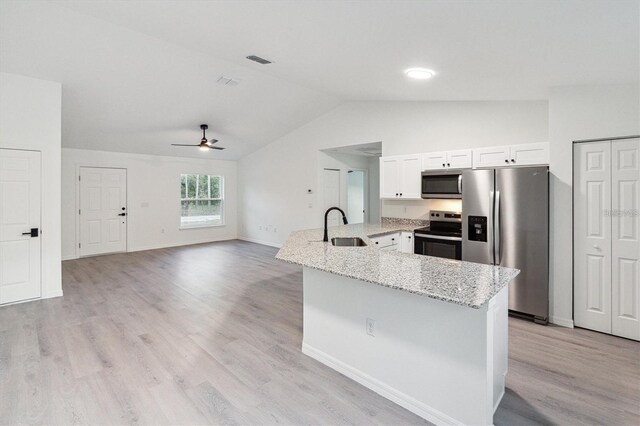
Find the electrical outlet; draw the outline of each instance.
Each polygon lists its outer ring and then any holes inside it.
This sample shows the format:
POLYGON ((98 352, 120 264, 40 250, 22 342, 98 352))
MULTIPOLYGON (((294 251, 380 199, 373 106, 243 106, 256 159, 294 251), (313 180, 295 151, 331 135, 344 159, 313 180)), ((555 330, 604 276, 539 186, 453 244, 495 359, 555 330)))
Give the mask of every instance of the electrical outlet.
POLYGON ((374 337, 375 337, 376 325, 376 321, 372 319, 368 318, 366 320, 366 333, 371 336, 374 337))
POLYGON ((262 230, 264 228, 261 226, 259 226, 259 230, 262 230))
POLYGON ((277 228, 274 227, 273 230, 274 233, 277 233, 277 228))

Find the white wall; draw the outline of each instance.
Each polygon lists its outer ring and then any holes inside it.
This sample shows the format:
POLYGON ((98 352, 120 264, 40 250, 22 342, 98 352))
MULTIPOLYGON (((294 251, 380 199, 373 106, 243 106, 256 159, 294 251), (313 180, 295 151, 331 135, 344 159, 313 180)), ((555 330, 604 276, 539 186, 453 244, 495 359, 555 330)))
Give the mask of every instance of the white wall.
MULTIPOLYGON (((495 145, 548 141, 548 106, 546 101, 525 102, 357 102, 344 104, 311 122, 280 138, 264 148, 241 159, 239 163, 240 199, 239 233, 242 237, 279 246, 293 230, 318 227, 322 226, 321 191, 319 191, 321 160, 317 150, 381 141, 384 155, 402 154, 495 145), (271 224, 270 231, 264 231, 264 224, 271 224), (307 188, 315 192, 311 195, 307 194, 307 188)), ((417 201, 405 205, 385 201, 381 208, 381 216, 420 217, 429 209, 428 201, 417 201)))
POLYGON ((61 269, 61 218, 60 214, 61 198, 60 162, 61 150, 61 87, 59 83, 41 80, 0 72, 0 148, 7 148, 40 151, 42 163, 42 233, 41 237, 42 293, 43 298, 62 296, 61 269))
POLYGON ((127 202, 128 206, 127 241, 128 251, 140 250, 213 241, 235 239, 237 232, 237 162, 206 159, 183 158, 71 149, 64 148, 62 152, 62 228, 63 232, 62 251, 64 259, 76 258, 78 240, 76 225, 78 207, 77 194, 77 173, 80 166, 118 167, 127 169, 127 202), (220 174, 225 176, 225 199, 224 204, 225 226, 179 230, 180 218, 180 206, 179 175, 184 173, 220 174))
POLYGON ((572 175, 572 142, 578 140, 634 135, 640 134, 640 87, 631 85, 619 85, 615 86, 581 86, 552 88, 550 92, 549 109, 550 169, 552 173, 550 185, 551 196, 550 205, 551 214, 550 221, 551 252, 550 307, 551 320, 557 324, 571 326, 573 322, 573 275, 571 258, 572 254, 572 175))

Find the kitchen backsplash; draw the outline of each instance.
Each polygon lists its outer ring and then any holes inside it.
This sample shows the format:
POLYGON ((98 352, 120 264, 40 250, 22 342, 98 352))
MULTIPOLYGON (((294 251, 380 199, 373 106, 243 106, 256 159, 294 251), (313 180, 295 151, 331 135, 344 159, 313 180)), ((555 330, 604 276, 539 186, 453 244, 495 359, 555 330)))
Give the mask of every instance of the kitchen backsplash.
POLYGON ((381 216, 389 218, 418 219, 425 220, 429 219, 428 215, 430 210, 461 211, 461 200, 439 199, 429 199, 427 200, 382 200, 381 205, 381 216))

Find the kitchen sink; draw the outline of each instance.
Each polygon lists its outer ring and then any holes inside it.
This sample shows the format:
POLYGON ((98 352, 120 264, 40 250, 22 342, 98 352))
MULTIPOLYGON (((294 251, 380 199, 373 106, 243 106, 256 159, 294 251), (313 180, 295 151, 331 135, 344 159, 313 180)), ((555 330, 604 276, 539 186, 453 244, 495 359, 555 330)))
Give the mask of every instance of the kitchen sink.
POLYGON ((358 237, 336 237, 331 239, 332 245, 335 246, 358 247, 367 246, 364 240, 358 237))

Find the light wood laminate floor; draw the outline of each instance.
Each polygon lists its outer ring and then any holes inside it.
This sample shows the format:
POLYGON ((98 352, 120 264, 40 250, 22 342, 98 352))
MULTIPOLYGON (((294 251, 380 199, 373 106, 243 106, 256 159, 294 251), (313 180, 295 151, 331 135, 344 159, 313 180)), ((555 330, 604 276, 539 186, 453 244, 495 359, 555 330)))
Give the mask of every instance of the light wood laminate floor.
MULTIPOLYGON (((0 307, 0 424, 236 424, 426 424, 420 418, 302 354, 302 268, 274 261, 275 249, 246 242, 232 241, 65 261, 63 265, 63 298, 0 307)), ((496 424, 640 424, 640 344, 590 331, 541 326, 511 318, 508 389, 495 417, 496 424)))

